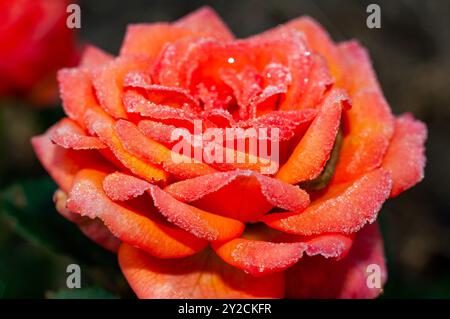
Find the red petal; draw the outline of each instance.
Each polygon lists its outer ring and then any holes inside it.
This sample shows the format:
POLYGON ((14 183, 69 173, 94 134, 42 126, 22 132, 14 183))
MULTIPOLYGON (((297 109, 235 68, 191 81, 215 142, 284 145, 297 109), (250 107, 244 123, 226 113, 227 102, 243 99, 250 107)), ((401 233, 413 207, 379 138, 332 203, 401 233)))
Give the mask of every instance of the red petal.
POLYGON ((414 119, 411 114, 405 114, 396 119, 394 135, 383 160, 382 167, 391 172, 393 181, 393 185, 390 197, 394 197, 422 180, 424 176, 425 159, 425 149, 424 145, 427 137, 427 129, 424 123, 414 119))
POLYGON ((384 258, 383 245, 377 224, 372 224, 365 227, 358 233, 348 255, 343 259, 338 261, 319 257, 306 258, 301 261, 286 271, 286 297, 293 298, 375 298, 382 292, 382 288, 387 278, 386 267, 384 258), (381 288, 371 288, 368 284, 370 278, 366 278, 371 274, 376 275, 373 271, 374 267, 378 266, 380 271, 380 280, 381 288))
POLYGON ((192 123, 194 119, 199 118, 196 114, 188 110, 173 107, 166 105, 159 105, 150 101, 134 91, 127 91, 123 97, 123 102, 128 113, 139 113, 141 116, 159 120, 167 124, 172 124, 183 127, 192 127, 192 123))
POLYGON ((169 144, 173 143, 171 136, 174 129, 176 129, 175 125, 170 125, 154 121, 148 120, 143 120, 138 123, 138 127, 141 132, 146 136, 154 140, 165 144, 169 144))
POLYGON ((142 205, 125 206, 115 203, 109 199, 103 190, 103 181, 107 174, 93 170, 82 170, 77 174, 67 202, 67 206, 69 210, 75 213, 92 218, 100 218, 112 233, 122 241, 140 248, 151 254, 160 258, 177 258, 192 255, 204 248, 207 243, 200 240, 186 232, 171 225, 159 219, 157 213, 148 202, 143 202, 142 205))
POLYGON ((108 164, 99 156, 95 152, 86 150, 78 151, 63 148, 52 143, 50 139, 50 130, 42 135, 38 136, 32 138, 31 142, 38 159, 50 175, 56 182, 62 190, 66 192, 70 190, 75 174, 80 170, 84 168, 101 168, 108 167, 108 164))
POLYGON ((149 64, 147 60, 134 58, 133 59, 117 58, 97 68, 93 69, 92 74, 92 79, 96 94, 101 106, 107 113, 116 118, 127 118, 122 101, 123 87, 124 78, 129 72, 141 71, 145 70, 149 64))
POLYGON ((106 52, 92 45, 87 45, 84 49, 81 59, 80 64, 81 67, 87 69, 97 67, 110 61, 113 59, 113 56, 106 52))
POLYGON ((103 189, 108 196, 110 198, 114 201, 125 201, 139 196, 144 194, 150 187, 149 183, 136 177, 119 172, 115 172, 106 176, 103 182, 103 189))
POLYGON ((310 239, 294 238, 289 242, 273 242, 241 238, 232 240, 224 244, 213 244, 213 247, 218 255, 226 262, 255 276, 266 275, 273 272, 277 272, 286 269, 290 267, 300 260, 304 254, 311 256, 320 254, 327 258, 332 257, 337 258, 343 256, 348 250, 352 243, 352 239, 343 235, 335 234, 337 235, 323 235, 310 239))
POLYGON ((310 17, 307 16, 295 19, 269 32, 280 31, 287 28, 298 30, 305 35, 308 46, 313 50, 321 54, 326 60, 331 73, 335 79, 339 81, 342 77, 343 74, 341 57, 338 49, 326 31, 322 27, 320 24, 310 17))
POLYGON ((329 158, 334 145, 337 133, 338 132, 341 118, 342 105, 346 102, 346 97, 342 91, 338 90, 333 90, 327 96, 320 107, 319 113, 314 120, 299 143, 295 148, 287 162, 281 167, 277 175, 278 178, 288 183, 295 184, 307 180, 312 180, 320 174, 329 158))
POLYGON ((107 147, 98 138, 87 135, 81 127, 75 122, 67 118, 64 118, 56 124, 51 127, 50 132, 50 137, 53 142, 60 146, 65 148, 78 150, 89 149, 102 149, 107 147))
POLYGON ((279 130, 279 139, 282 141, 290 139, 300 132, 303 132, 306 127, 314 119, 318 112, 314 109, 301 109, 303 110, 283 111, 278 111, 270 112, 251 120, 239 122, 238 125, 243 127, 266 128, 275 128, 279 130))
POLYGON ((154 23, 146 24, 134 24, 128 25, 126 33, 120 51, 120 56, 126 57, 139 56, 145 56, 151 59, 156 58, 163 48, 165 44, 173 42, 181 38, 191 35, 192 33, 188 30, 177 28, 166 23, 154 23))
POLYGON ((158 167, 150 163, 144 161, 134 156, 125 150, 114 129, 114 120, 99 108, 91 108, 85 114, 85 119, 86 127, 94 134, 98 135, 101 141, 107 145, 119 162, 134 174, 148 181, 152 182, 156 181, 163 182, 167 179, 167 173, 158 167))
POLYGON ((200 107, 195 99, 190 95, 188 91, 178 87, 173 87, 151 84, 148 74, 141 72, 131 72, 125 77, 124 84, 127 87, 143 89, 146 94, 146 99, 152 103, 157 105, 194 110, 199 112, 200 107))
POLYGON ((278 273, 262 277, 256 278, 230 266, 220 260, 210 252, 204 252, 195 256, 176 260, 164 260, 152 257, 140 250, 127 245, 121 245, 119 252, 119 264, 127 280, 134 291, 139 298, 157 298, 161 299, 176 298, 193 298, 197 299, 212 298, 282 298, 284 293, 284 277, 282 273, 278 273))
POLYGON ((59 71, 57 75, 60 93, 65 113, 71 118, 81 123, 85 110, 92 106, 98 105, 90 77, 88 72, 79 68, 73 68, 69 69, 63 69, 59 71))
POLYGON ((200 238, 206 239, 209 241, 226 241, 238 237, 243 232, 245 225, 236 220, 209 213, 195 207, 186 204, 177 200, 167 193, 155 186, 151 186, 150 193, 153 198, 155 205, 159 210, 170 222, 200 238))
POLYGON ((103 223, 103 222, 98 219, 92 219, 85 217, 79 215, 71 212, 67 208, 66 203, 67 197, 66 193, 59 189, 54 193, 54 200, 57 211, 63 216, 70 221, 76 224, 84 234, 96 243, 101 246, 113 252, 117 253, 119 247, 121 242, 113 235, 103 223))
POLYGON ((200 33, 207 37, 214 37, 218 39, 226 41, 233 40, 234 37, 232 33, 213 9, 207 6, 204 6, 178 20, 174 24, 174 26, 191 31, 194 33, 200 33))
POLYGON ((182 158, 180 158, 174 161, 176 155, 171 150, 160 144, 144 136, 135 125, 124 120, 120 120, 116 123, 115 127, 118 137, 124 146, 126 150, 133 154, 142 158, 150 163, 161 164, 167 172, 171 173, 176 178, 180 179, 191 178, 215 172, 216 170, 201 162, 195 161, 191 161, 187 157, 184 162, 182 158))
POLYGON ((266 39, 270 44, 270 40, 275 45, 266 47, 270 50, 266 54, 274 56, 281 56, 285 55, 289 59, 284 63, 289 68, 292 78, 292 83, 290 83, 289 89, 285 97, 281 102, 279 108, 282 110, 290 110, 314 107, 322 98, 324 94, 334 82, 329 73, 325 60, 315 53, 310 51, 309 44, 305 40, 304 34, 294 27, 285 26, 281 26, 255 37, 257 39, 266 39), (279 48, 279 52, 273 48, 279 48))
POLYGON ((334 175, 334 182, 339 183, 349 181, 362 174, 381 166, 382 160, 393 134, 394 124, 394 119, 389 106, 384 98, 371 65, 370 59, 366 51, 355 42, 340 44, 340 49, 346 62, 345 69, 347 77, 348 86, 351 92, 352 108, 346 113, 343 142, 334 175))
POLYGON ((287 210, 303 210, 309 203, 309 197, 307 193, 295 186, 290 185, 269 177, 264 176, 255 172, 236 170, 238 171, 216 173, 203 176, 182 181, 169 185, 165 190, 177 199, 216 214, 236 219, 245 222, 257 220, 275 206, 287 210))
POLYGON ((367 223, 372 223, 376 219, 378 212, 384 202, 388 197, 392 186, 392 180, 389 172, 382 169, 378 169, 363 176, 351 183, 347 184, 333 185, 328 188, 324 194, 315 201, 305 210, 299 213, 276 213, 264 216, 261 220, 271 227, 289 233, 300 235, 309 235, 320 234, 325 232, 352 233, 357 231, 367 223))
POLYGON ((378 82, 375 72, 374 72, 369 54, 365 48, 357 41, 353 40, 354 41, 343 42, 338 45, 338 49, 341 56, 342 65, 345 72, 347 72, 345 82, 343 85, 349 92, 351 96, 354 94, 364 90, 375 90, 381 92, 381 88, 378 82))

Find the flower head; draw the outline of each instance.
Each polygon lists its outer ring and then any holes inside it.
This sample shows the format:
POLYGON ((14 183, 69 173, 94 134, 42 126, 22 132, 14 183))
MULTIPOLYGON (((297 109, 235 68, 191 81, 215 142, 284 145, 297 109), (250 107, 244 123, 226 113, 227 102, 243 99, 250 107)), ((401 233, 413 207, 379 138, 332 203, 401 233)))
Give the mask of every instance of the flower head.
POLYGON ((61 189, 55 196, 58 210, 77 224, 93 240, 118 253, 122 271, 137 295, 144 298, 355 297, 376 297, 383 288, 367 286, 365 268, 370 265, 379 265, 381 284, 386 280, 382 241, 375 221, 384 201, 411 187, 423 178, 426 127, 410 115, 394 116, 381 91, 367 53, 357 41, 335 44, 312 18, 303 17, 248 39, 236 39, 211 9, 203 8, 173 23, 138 24, 129 26, 118 57, 114 57, 92 46, 87 48, 78 67, 59 71, 58 78, 66 117, 32 142, 37 156, 61 189), (226 129, 254 129, 258 145, 270 146, 265 157, 258 148, 251 149, 251 135, 228 137, 226 129), (275 170, 263 170, 275 162, 275 170))

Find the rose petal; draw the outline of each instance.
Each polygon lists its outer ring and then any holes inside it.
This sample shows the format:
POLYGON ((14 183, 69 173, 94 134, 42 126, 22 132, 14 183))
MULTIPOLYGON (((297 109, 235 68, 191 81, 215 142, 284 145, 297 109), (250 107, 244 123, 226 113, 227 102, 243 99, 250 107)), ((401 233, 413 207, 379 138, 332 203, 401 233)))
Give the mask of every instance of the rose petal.
POLYGON ((309 203, 309 198, 308 194, 299 188, 251 171, 243 171, 237 170, 232 172, 216 173, 207 175, 174 183, 165 188, 166 191, 177 199, 216 214, 236 219, 245 222, 257 220, 275 206, 287 210, 303 210, 309 203))
POLYGON ((284 278, 282 272, 262 277, 256 278, 230 266, 220 260, 210 252, 206 252, 187 258, 175 260, 164 260, 152 257, 144 252, 129 245, 121 245, 119 252, 119 264, 127 280, 134 291, 139 298, 194 298, 198 299, 209 298, 281 298, 284 294, 284 278))
POLYGON ((119 139, 127 151, 134 155, 138 156, 151 163, 161 164, 167 172, 171 173, 175 178, 180 179, 191 178, 202 175, 214 173, 216 170, 204 163, 192 160, 189 158, 184 158, 180 155, 174 153, 169 149, 162 145, 144 136, 135 125, 124 120, 120 120, 116 122, 115 129, 119 139))
POLYGON ((82 55, 80 63, 80 66, 87 69, 97 67, 101 65, 109 62, 113 60, 113 56, 106 52, 92 45, 87 45, 84 49, 82 55))
POLYGON ((109 114, 115 118, 127 118, 124 106, 122 100, 124 78, 128 73, 138 71, 143 71, 148 68, 149 63, 146 59, 117 58, 105 64, 91 70, 93 84, 95 88, 96 95, 102 108, 109 114))
POLYGON ((138 127, 141 132, 147 137, 164 144, 173 144, 172 137, 172 131, 177 128, 173 125, 166 124, 155 121, 149 120, 143 120, 138 123, 138 127))
POLYGON ((312 18, 307 16, 305 16, 290 21, 287 23, 272 30, 267 31, 270 32, 281 32, 286 29, 294 29, 303 33, 310 48, 324 57, 327 63, 331 73, 335 79, 339 82, 343 76, 341 56, 340 57, 339 51, 333 41, 328 34, 322 27, 321 25, 312 18))
POLYGON ((200 33, 207 37, 214 37, 218 39, 226 41, 233 40, 234 36, 229 29, 222 20, 212 8, 208 6, 204 6, 183 17, 175 22, 174 26, 191 31, 195 33, 200 33))
POLYGON ((389 106, 384 98, 371 65, 370 59, 366 51, 356 42, 350 42, 339 45, 339 48, 346 62, 345 69, 347 76, 351 81, 348 85, 352 102, 352 109, 345 113, 344 137, 338 162, 335 170, 334 179, 336 183, 349 181, 362 174, 381 166, 382 160, 393 134, 394 126, 394 119, 389 106))
POLYGON ((81 150, 86 149, 102 149, 107 147, 98 138, 87 135, 81 127, 75 122, 67 118, 64 118, 50 128, 50 139, 56 144, 62 147, 69 149, 81 150))
POLYGON ((357 235, 348 256, 338 261, 331 259, 326 260, 320 257, 305 258, 295 265, 286 271, 286 298, 375 298, 382 292, 382 287, 386 281, 387 277, 382 241, 377 224, 372 224, 364 227, 357 235), (368 286, 370 274, 375 275, 380 274, 380 288, 368 286), (374 269, 380 273, 373 273, 374 269))
POLYGON ((123 174, 125 173, 116 172, 106 176, 103 182, 103 189, 109 198, 110 198, 114 201, 126 201, 144 194, 148 190, 150 189, 150 184, 147 182, 131 175, 123 174))
POLYGON ((150 101, 134 91, 127 91, 123 97, 123 102, 128 113, 139 113, 141 116, 155 119, 169 125, 174 125, 180 127, 192 128, 194 119, 199 118, 199 116, 192 112, 192 111, 180 108, 176 108, 166 105, 159 105, 150 101))
POLYGON ((188 36, 193 33, 188 30, 174 27, 167 23, 149 23, 147 24, 144 23, 140 24, 129 24, 121 47, 119 56, 126 57, 141 56, 145 56, 150 59, 156 58, 163 48, 166 43, 171 43, 181 38, 188 36))
POLYGON ((66 193, 59 189, 54 193, 54 200, 57 211, 63 216, 70 221, 76 224, 85 235, 96 243, 105 248, 117 254, 121 241, 113 235, 103 223, 103 222, 98 219, 93 219, 86 217, 81 216, 77 214, 73 213, 68 210, 66 205, 67 197, 66 193))
POLYGON ((60 95, 65 113, 71 118, 81 123, 85 110, 90 107, 98 104, 94 91, 89 73, 83 69, 77 68, 67 68, 59 71, 57 75, 59 86, 60 95))
POLYGON ((286 163, 280 169, 276 178, 288 183, 295 184, 307 180, 311 180, 315 178, 320 174, 329 158, 334 145, 337 133, 339 129, 341 118, 341 112, 347 98, 342 90, 332 90, 327 96, 320 107, 319 112, 301 140, 297 145, 286 163))
POLYGON ((138 247, 159 258, 177 258, 191 255, 203 249, 207 243, 193 236, 188 233, 165 222, 161 219, 148 202, 138 203, 141 205, 126 206, 120 205, 110 200, 103 190, 103 181, 107 174, 98 171, 86 169, 79 172, 76 177, 67 202, 67 208, 71 211, 87 217, 101 219, 111 232, 122 241, 138 247))
POLYGON ((167 173, 158 167, 150 163, 144 161, 127 152, 124 148, 114 129, 114 120, 99 108, 90 108, 85 114, 85 120, 86 126, 92 133, 97 135, 103 143, 107 145, 114 155, 117 160, 134 174, 148 181, 164 182, 167 178, 167 173))
POLYGON ((238 237, 243 232, 245 225, 239 221, 210 213, 189 205, 177 200, 167 193, 155 186, 151 186, 149 193, 150 193, 154 201, 154 205, 159 209, 160 213, 166 217, 170 222, 200 238, 203 238, 209 241, 226 241, 238 237))
POLYGON ((391 197, 395 197, 405 190, 410 188, 423 179, 424 175, 425 159, 425 149, 424 145, 427 137, 427 130, 425 124, 415 119, 409 113, 396 118, 394 135, 383 160, 382 167, 391 172, 393 181, 393 185, 391 193, 391 197))
POLYGON ((93 151, 85 150, 77 151, 61 147, 52 143, 50 139, 50 130, 42 135, 33 137, 31 141, 33 148, 39 160, 45 169, 56 182, 63 191, 67 192, 70 190, 75 174, 80 170, 84 168, 93 168, 104 169, 110 167, 104 159, 93 151))
POLYGON ((167 106, 177 108, 189 108, 193 111, 199 111, 200 107, 195 99, 185 90, 177 87, 173 87, 151 84, 148 73, 138 72, 129 72, 124 79, 124 86, 129 87, 143 89, 146 93, 146 99, 156 105, 167 106))
POLYGON ((257 276, 266 275, 270 273, 281 271, 290 267, 300 260, 305 253, 308 256, 321 255, 326 258, 339 258, 346 254, 352 243, 352 239, 347 236, 336 234, 334 235, 322 235, 310 239, 292 238, 290 242, 274 242, 242 238, 234 239, 224 244, 213 244, 213 247, 218 255, 226 262, 233 266, 243 270, 252 275, 257 276))
POLYGON ((326 232, 335 232, 347 234, 355 232, 362 228, 367 223, 372 223, 376 219, 378 212, 384 202, 389 196, 392 186, 392 180, 389 172, 382 169, 378 169, 364 175, 353 182, 348 184, 332 185, 316 200, 305 210, 299 213, 277 213, 266 215, 262 219, 267 225, 276 229, 289 233, 300 235, 309 235, 320 234, 326 232))

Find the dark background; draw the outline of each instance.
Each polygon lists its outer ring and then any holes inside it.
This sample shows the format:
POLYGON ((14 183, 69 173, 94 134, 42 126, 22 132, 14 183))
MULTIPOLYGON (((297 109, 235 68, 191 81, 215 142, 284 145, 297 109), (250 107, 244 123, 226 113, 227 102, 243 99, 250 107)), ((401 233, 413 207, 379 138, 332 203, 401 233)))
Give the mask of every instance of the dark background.
MULTIPOLYGON (((80 35, 81 41, 90 42, 117 55, 127 24, 137 22, 171 21, 205 4, 213 6, 238 37, 244 37, 257 33, 301 15, 310 15, 320 22, 338 42, 357 37, 369 50, 385 94, 395 114, 411 111, 418 118, 426 122, 429 132, 427 147, 427 164, 424 182, 385 204, 380 216, 387 254, 389 278, 382 298, 414 297, 423 298, 450 297, 450 166, 450 2, 446 0, 346 1, 329 0, 209 1, 161 1, 127 0, 91 1, 80 1, 82 21, 80 35), (369 29, 366 25, 366 6, 375 2, 381 6, 381 29, 369 29)), ((41 132, 62 115, 60 108, 33 110, 22 103, 10 102, 0 108, 0 134, 1 148, 0 169, 0 186, 4 188, 2 208, 0 215, 0 298, 29 297, 71 297, 71 293, 64 290, 67 264, 74 261, 83 265, 83 286, 90 288, 77 292, 77 297, 112 297, 118 294, 123 297, 133 296, 121 277, 114 257, 97 249, 87 240, 80 238, 74 226, 64 222, 53 210, 50 199, 54 187, 35 159, 29 144, 29 137, 41 132), (35 224, 26 224, 30 217, 23 215, 23 211, 34 215, 35 224), (46 244, 54 236, 59 243, 53 248, 46 244), (52 234, 56 229, 50 225, 62 225, 58 234, 52 234), (99 265, 108 269, 106 273, 100 271, 99 265), (36 213, 45 210, 45 217, 36 213), (31 178, 41 178, 37 181, 30 182, 31 178)))

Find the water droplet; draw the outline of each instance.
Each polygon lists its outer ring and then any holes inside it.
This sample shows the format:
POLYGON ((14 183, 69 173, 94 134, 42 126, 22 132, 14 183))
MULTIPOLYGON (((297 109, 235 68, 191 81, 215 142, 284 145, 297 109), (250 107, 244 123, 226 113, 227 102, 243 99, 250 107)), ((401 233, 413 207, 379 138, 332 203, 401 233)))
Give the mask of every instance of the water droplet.
POLYGON ((229 57, 227 61, 229 64, 233 64, 235 61, 236 60, 232 57, 229 57))

